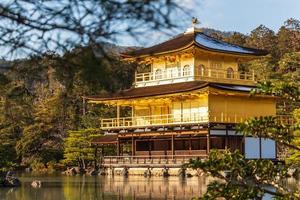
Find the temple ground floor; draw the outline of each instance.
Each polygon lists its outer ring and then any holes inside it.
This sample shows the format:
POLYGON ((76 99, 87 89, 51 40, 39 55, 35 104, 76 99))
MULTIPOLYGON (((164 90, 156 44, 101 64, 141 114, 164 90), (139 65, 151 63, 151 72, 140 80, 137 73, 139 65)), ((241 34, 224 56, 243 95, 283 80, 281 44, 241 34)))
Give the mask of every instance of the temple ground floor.
POLYGON ((213 149, 222 151, 227 150, 234 151, 238 150, 249 159, 276 159, 277 152, 275 142, 269 139, 246 137, 241 134, 236 133, 233 126, 215 126, 218 128, 209 128, 204 126, 198 127, 192 126, 188 127, 186 126, 181 128, 175 127, 169 128, 149 129, 129 131, 120 131, 116 134, 111 132, 95 139, 93 142, 96 157, 101 158, 101 163, 105 166, 122 167, 179 167, 186 163, 191 159, 198 158, 206 158, 213 149))
POLYGON ((93 144, 95 148, 95 153, 98 158, 101 157, 101 163, 106 166, 122 167, 126 166, 137 167, 162 167, 166 166, 171 167, 179 167, 183 164, 187 163, 191 158, 205 158, 213 148, 214 149, 222 150, 229 149, 232 151, 238 150, 243 153, 244 145, 244 140, 242 135, 236 135, 233 130, 208 130, 206 129, 196 130, 184 129, 186 130, 174 131, 159 131, 137 132, 113 134, 107 134, 93 141, 93 144))
POLYGON ((202 156, 206 156, 211 149, 215 149, 224 150, 226 149, 243 151, 243 136, 232 136, 204 135, 198 134, 190 135, 192 134, 186 135, 177 134, 179 135, 161 136, 135 137, 127 138, 123 138, 119 137, 115 145, 116 149, 116 156, 157 156, 155 155, 164 156, 189 155, 202 156))

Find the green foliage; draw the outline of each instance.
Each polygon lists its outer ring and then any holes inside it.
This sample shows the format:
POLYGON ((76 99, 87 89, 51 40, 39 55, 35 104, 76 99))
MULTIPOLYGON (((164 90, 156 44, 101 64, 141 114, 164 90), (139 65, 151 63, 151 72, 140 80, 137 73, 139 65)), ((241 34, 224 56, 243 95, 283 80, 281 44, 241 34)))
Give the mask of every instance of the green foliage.
POLYGON ((295 127, 285 125, 275 117, 273 116, 264 116, 266 117, 261 117, 257 118, 257 117, 246 120, 244 123, 238 125, 237 127, 237 131, 240 132, 244 133, 244 135, 249 136, 260 137, 269 138, 273 139, 279 143, 290 144, 293 138, 294 138, 293 134, 292 134, 295 128, 295 127))
POLYGON ((236 32, 234 32, 230 37, 224 38, 224 41, 228 42, 233 44, 242 46, 245 45, 246 41, 246 38, 248 38, 244 35, 240 33, 236 32))
POLYGON ((5 75, 0 73, 0 87, 4 87, 6 85, 10 82, 9 78, 5 75))
POLYGON ((299 20, 298 20, 291 18, 292 19, 288 19, 280 29, 277 34, 278 40, 278 46, 277 44, 278 52, 279 50, 281 56, 285 54, 285 53, 294 52, 300 51, 300 24, 299 20))
POLYGON ((246 45, 252 47, 260 49, 264 49, 270 51, 272 55, 275 55, 277 39, 275 33, 264 25, 261 25, 255 29, 252 31, 251 31, 250 35, 246 40, 246 45))
POLYGON ((8 142, 0 139, 1 144, 0 145, 0 172, 2 171, 6 171, 10 170, 17 165, 15 163, 16 159, 16 154, 14 148, 14 143, 12 142, 8 142))
POLYGON ((259 83, 258 84, 258 89, 253 90, 252 93, 253 94, 265 94, 269 95, 276 96, 283 98, 290 101, 299 102, 300 100, 300 91, 299 82, 293 82, 291 83, 279 80, 275 81, 267 81, 259 83))
POLYGON ((257 59, 244 64, 243 69, 245 71, 254 71, 256 75, 257 80, 260 81, 265 81, 271 79, 269 78, 274 78, 275 75, 274 72, 276 70, 274 66, 276 66, 273 59, 275 59, 271 56, 269 55, 259 59, 257 59))
POLYGON ((294 138, 292 141, 292 145, 299 148, 299 149, 291 149, 290 151, 291 155, 287 158, 287 162, 292 165, 298 167, 296 168, 300 168, 300 134, 300 108, 294 111, 295 127, 298 129, 292 133, 294 138))
POLYGON ((131 64, 123 63, 114 55, 100 55, 95 52, 93 48, 87 47, 79 47, 61 56, 51 53, 46 54, 42 56, 35 56, 25 60, 16 61, 11 69, 4 74, 0 74, 0 143, 0 147, 7 150, 2 163, 0 167, 10 166, 10 163, 16 163, 26 165, 36 165, 35 162, 41 163, 41 166, 47 166, 49 162, 57 162, 63 158, 64 146, 64 140, 68 130, 74 130, 99 127, 99 118, 103 115, 111 115, 116 111, 108 106, 88 105, 86 116, 82 116, 82 96, 87 95, 96 95, 113 92, 122 88, 126 88, 130 86, 133 78, 135 66, 131 64))
POLYGON ((237 33, 233 33, 231 36, 223 38, 223 37, 217 34, 211 35, 219 39, 222 39, 226 41, 231 43, 254 48, 264 49, 269 51, 274 61, 278 61, 283 55, 287 53, 296 52, 300 51, 300 21, 295 19, 291 18, 284 22, 284 25, 280 27, 279 31, 276 33, 272 30, 263 25, 259 26, 253 30, 251 32, 249 36, 237 33))
POLYGON ((22 160, 22 164, 29 164, 35 160, 37 160, 45 164, 51 161, 55 161, 57 162, 62 159, 63 145, 63 138, 65 134, 64 131, 70 126, 67 122, 68 117, 64 115, 69 113, 65 111, 64 100, 61 94, 58 90, 56 94, 49 94, 48 92, 44 92, 42 97, 32 106, 33 123, 23 126, 23 132, 22 136, 18 142, 17 141, 16 149, 19 156, 22 160))
POLYGON ((280 74, 283 74, 283 78, 286 82, 295 83, 299 83, 300 81, 300 52, 294 52, 290 53, 285 53, 279 62, 279 66, 280 74))
POLYGON ((94 161, 94 149, 91 145, 91 142, 93 138, 100 135, 99 130, 91 129, 83 129, 85 130, 73 131, 68 131, 68 137, 65 138, 64 143, 65 148, 64 153, 64 163, 71 165, 77 164, 81 167, 85 168, 88 163, 94 161))
POLYGON ((62 157, 62 147, 61 143, 62 139, 61 137, 51 125, 49 126, 39 123, 29 126, 24 129, 23 136, 17 143, 16 148, 18 155, 22 158, 23 164, 29 164, 35 160, 37 160, 45 164, 51 161, 59 161, 62 157))
POLYGON ((283 183, 276 177, 286 177, 287 173, 287 168, 283 165, 275 165, 271 160, 247 160, 237 150, 236 152, 212 150, 207 160, 192 160, 188 166, 194 169, 200 169, 212 176, 218 179, 209 184, 206 193, 202 199, 216 199, 222 197, 226 199, 235 199, 239 200, 246 199, 259 199, 266 193, 274 195, 279 199, 291 199, 300 198, 299 194, 290 191, 285 189, 283 183), (278 193, 267 188, 269 186, 275 187, 278 193))

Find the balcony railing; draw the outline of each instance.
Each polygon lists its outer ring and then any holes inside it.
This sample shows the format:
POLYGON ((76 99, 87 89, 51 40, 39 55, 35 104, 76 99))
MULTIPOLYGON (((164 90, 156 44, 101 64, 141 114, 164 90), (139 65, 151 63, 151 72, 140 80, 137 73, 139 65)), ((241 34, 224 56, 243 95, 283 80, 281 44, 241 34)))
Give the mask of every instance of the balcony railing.
POLYGON ((225 83, 232 83, 249 84, 253 85, 256 80, 256 76, 254 72, 250 72, 230 71, 218 69, 214 69, 196 70, 194 74, 193 72, 188 70, 174 69, 170 70, 160 70, 159 72, 137 73, 135 76, 135 85, 138 87, 163 84, 178 82, 198 80, 211 81, 225 83))
MULTIPOLYGON (((106 156, 102 158, 102 165, 106 166, 109 165, 124 165, 131 166, 129 165, 137 166, 150 165, 148 164, 155 165, 171 165, 169 166, 176 165, 176 164, 181 165, 189 162, 191 160, 189 159, 198 158, 207 158, 206 151, 202 152, 198 151, 194 151, 198 154, 194 155, 185 155, 187 154, 181 155, 153 155, 133 156, 106 156)), ((186 151, 183 152, 187 153, 186 151)), ((148 150, 147 153, 149 153, 148 150)))
MULTIPOLYGON (((222 113, 215 115, 205 115, 198 113, 192 113, 190 114, 183 114, 173 115, 175 114, 159 115, 145 116, 129 117, 115 118, 101 119, 101 129, 113 129, 130 128, 135 127, 137 128, 142 127, 157 126, 174 125, 195 124, 211 122, 218 123, 241 123, 248 119, 254 116, 250 116, 228 113, 222 113)), ((294 121, 291 115, 277 115, 277 119, 284 124, 288 125, 292 125, 294 121)))
POLYGON ((190 81, 195 80, 191 70, 186 71, 174 69, 171 70, 161 70, 158 72, 138 73, 135 76, 135 85, 138 87, 149 86, 163 84, 173 83, 186 81, 190 81))
POLYGON ((210 78, 218 80, 234 80, 245 81, 249 81, 253 82, 256 80, 254 71, 252 72, 248 72, 232 71, 216 69, 208 69, 206 70, 199 70, 196 72, 195 77, 202 78, 210 78))
POLYGON ((208 120, 208 116, 202 115, 201 116, 198 112, 193 114, 185 114, 181 115, 181 114, 176 115, 172 114, 161 115, 141 116, 131 117, 115 118, 105 119, 101 119, 101 128, 106 129, 111 128, 115 128, 136 127, 143 127, 148 126, 167 125, 177 124, 192 123, 196 123, 207 122, 208 120))

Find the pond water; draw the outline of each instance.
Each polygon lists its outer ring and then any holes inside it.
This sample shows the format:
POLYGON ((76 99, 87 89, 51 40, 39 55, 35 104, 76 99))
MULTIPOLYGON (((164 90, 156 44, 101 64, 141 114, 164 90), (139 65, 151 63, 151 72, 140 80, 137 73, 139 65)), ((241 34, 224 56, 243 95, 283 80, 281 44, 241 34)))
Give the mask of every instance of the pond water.
MULTIPOLYGON (((171 177, 167 178, 157 177, 146 178, 137 176, 129 176, 128 178, 120 176, 116 176, 112 177, 108 176, 98 176, 94 177, 88 176, 73 176, 73 177, 58 175, 51 175, 43 176, 26 173, 18 176, 22 182, 22 186, 18 188, 0 188, 0 199, 3 200, 140 200, 147 199, 158 200, 162 199, 183 200, 201 196, 205 193, 207 184, 209 183, 210 179, 206 177, 195 177, 183 179, 178 177, 171 177), (31 182, 34 180, 42 180, 42 188, 35 188, 31 187, 31 182)), ((299 186, 298 183, 292 181, 288 183, 295 188, 299 186)))

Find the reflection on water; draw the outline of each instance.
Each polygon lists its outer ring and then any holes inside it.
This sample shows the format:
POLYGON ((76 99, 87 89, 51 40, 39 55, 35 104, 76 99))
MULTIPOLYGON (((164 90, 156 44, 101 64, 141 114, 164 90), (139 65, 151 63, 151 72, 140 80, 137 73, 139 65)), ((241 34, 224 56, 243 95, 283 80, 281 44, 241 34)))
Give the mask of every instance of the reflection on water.
MULTIPOLYGON (((21 174, 20 178, 22 182, 22 187, 18 188, 0 188, 0 199, 3 200, 105 200, 116 200, 136 200, 151 199, 155 200, 162 199, 178 199, 183 200, 201 196, 205 193, 207 184, 209 183, 209 178, 205 177, 196 177, 184 179, 177 177, 161 178, 163 177, 154 177, 148 178, 133 176, 126 178, 119 176, 112 177, 104 176, 93 177, 87 176, 79 176, 71 177, 58 175, 46 176, 36 176, 32 174, 21 174), (42 180, 42 188, 32 188, 30 185, 33 180, 42 180)), ((293 183, 287 183, 297 187, 297 182, 293 183)))
POLYGON ((137 200, 148 199, 178 199, 182 200, 200 196, 205 193, 206 187, 208 183, 208 178, 202 177, 195 177, 186 179, 182 179, 178 177, 171 177, 167 178, 157 177, 146 178, 137 176, 132 176, 127 178, 120 176, 111 177, 105 176, 92 177, 88 176, 79 176, 71 177, 58 175, 46 176, 37 176, 30 174, 22 174, 20 177, 22 183, 22 187, 18 188, 0 188, 0 199, 7 200, 87 200, 96 200, 109 199, 113 200, 118 199, 130 200, 133 199, 137 200), (42 188, 32 188, 30 184, 34 180, 42 180, 42 188))

